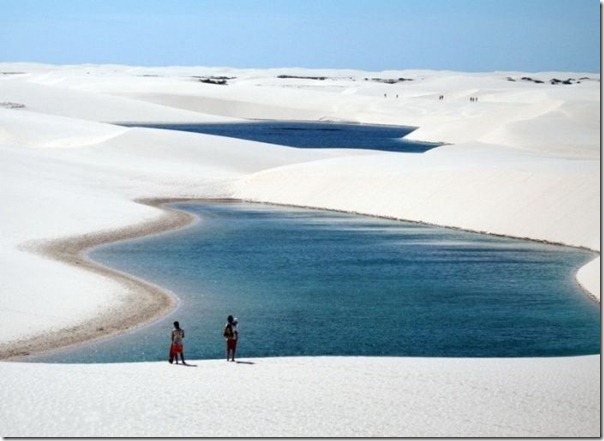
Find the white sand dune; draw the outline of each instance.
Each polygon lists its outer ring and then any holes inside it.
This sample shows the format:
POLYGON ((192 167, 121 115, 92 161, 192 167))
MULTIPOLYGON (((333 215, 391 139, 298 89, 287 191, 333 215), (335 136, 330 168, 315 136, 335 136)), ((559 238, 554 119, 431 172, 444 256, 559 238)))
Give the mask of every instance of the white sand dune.
MULTIPOLYGON (((177 225, 161 209, 135 201, 145 198, 230 198, 349 211, 576 246, 600 253, 600 74, 578 73, 506 73, 320 71, 297 69, 247 70, 196 68, 139 68, 123 66, 58 66, 0 63, 0 185, 2 197, 0 248, 0 357, 111 332, 98 330, 100 318, 109 321, 129 308, 144 285, 131 285, 74 257, 71 264, 34 251, 58 245, 91 243, 116 234, 133 235, 141 225, 177 225), (408 138, 449 143, 422 155, 339 149, 305 150, 182 132, 115 126, 116 122, 167 123, 235 121, 244 118, 326 120, 419 126, 408 138), (228 86, 201 83, 199 76, 230 76, 228 86), (572 85, 548 84, 551 78, 575 78, 572 85), (410 78, 392 85, 370 79, 410 78), (521 79, 528 76, 544 83, 521 79)), ((189 370, 157 363, 82 366, 34 365, 13 361, 0 363, 1 398, 0 435, 13 436, 227 436, 231 435, 350 436, 599 436, 599 356, 541 359, 486 360, 391 358, 294 358, 253 360, 255 365, 229 365, 216 361, 199 361, 189 370), (234 429, 228 429, 229 417, 223 411, 233 393, 241 406, 234 429), (25 399, 28 412, 18 413, 25 399)), ((600 257, 579 270, 577 277, 587 294, 600 299, 600 257)), ((143 318, 150 319, 170 307, 167 301, 143 318)))
POLYGON ((343 357, 243 359, 241 365, 220 360, 191 362, 195 367, 174 366, 164 362, 97 365, 56 365, 3 363, 0 379, 0 399, 3 405, 3 435, 9 436, 140 437, 326 437, 480 437, 503 436, 510 437, 599 436, 599 356, 585 357, 545 359, 468 359, 343 357))

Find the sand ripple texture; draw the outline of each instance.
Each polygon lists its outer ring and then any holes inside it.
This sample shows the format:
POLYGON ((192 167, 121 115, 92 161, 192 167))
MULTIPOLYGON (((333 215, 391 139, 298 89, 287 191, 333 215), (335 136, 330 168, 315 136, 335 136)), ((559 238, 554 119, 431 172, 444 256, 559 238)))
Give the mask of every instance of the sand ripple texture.
POLYGON ((420 437, 561 436, 570 437, 599 436, 599 356, 544 359, 482 359, 469 363, 462 359, 376 358, 350 357, 250 359, 235 363, 218 360, 190 362, 196 366, 188 367, 157 363, 90 365, 55 365, 2 363, 0 382, 0 399, 3 403, 2 436, 50 436, 85 437, 103 436, 208 437, 280 437, 350 437, 365 436, 420 437), (21 377, 19 386, 7 385, 21 377))

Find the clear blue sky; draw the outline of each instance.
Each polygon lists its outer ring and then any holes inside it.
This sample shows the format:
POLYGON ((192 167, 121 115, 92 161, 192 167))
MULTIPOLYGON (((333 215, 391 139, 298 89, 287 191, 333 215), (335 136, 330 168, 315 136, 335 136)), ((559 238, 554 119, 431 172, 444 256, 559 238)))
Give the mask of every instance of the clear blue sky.
POLYGON ((464 71, 484 71, 505 70, 540 71, 552 70, 600 72, 600 0, 0 0, 0 61, 26 61, 60 64, 105 63, 151 66, 180 65, 251 67, 351 68, 378 71, 388 69, 444 69, 464 71))

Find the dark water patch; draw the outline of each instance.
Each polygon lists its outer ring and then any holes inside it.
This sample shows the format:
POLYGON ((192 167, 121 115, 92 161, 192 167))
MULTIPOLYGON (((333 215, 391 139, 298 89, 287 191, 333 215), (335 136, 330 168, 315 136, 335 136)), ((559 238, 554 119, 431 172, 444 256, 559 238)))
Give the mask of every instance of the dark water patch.
POLYGON ((233 123, 193 124, 155 124, 151 125, 129 124, 122 124, 128 127, 142 127, 184 131, 214 135, 300 148, 339 148, 362 149, 397 152, 423 153, 442 144, 406 140, 404 137, 416 129, 410 127, 358 124, 350 124, 323 122, 262 121, 261 121, 255 122, 233 123))
POLYGON ((312 355, 421 356, 442 357, 521 357, 593 354, 600 352, 600 307, 581 292, 574 280, 574 271, 593 257, 593 253, 570 248, 483 235, 422 225, 329 212, 234 203, 177 204, 173 206, 199 216, 200 222, 190 228, 154 237, 133 240, 97 248, 90 254, 93 259, 175 291, 182 301, 180 307, 168 317, 148 327, 106 341, 33 359, 37 361, 70 362, 125 362, 167 359, 171 323, 177 319, 186 330, 185 355, 190 359, 212 359, 224 357, 223 325, 229 313, 240 318, 241 337, 239 355, 245 357, 312 355))

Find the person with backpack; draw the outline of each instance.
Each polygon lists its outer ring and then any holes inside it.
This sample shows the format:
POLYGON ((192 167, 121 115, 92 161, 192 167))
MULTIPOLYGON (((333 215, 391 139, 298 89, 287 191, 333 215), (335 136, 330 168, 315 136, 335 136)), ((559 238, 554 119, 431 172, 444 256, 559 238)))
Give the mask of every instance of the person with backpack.
POLYGON ((175 321, 173 324, 174 328, 171 334, 171 345, 170 349, 169 362, 172 364, 175 360, 178 365, 178 357, 179 353, 183 365, 187 365, 184 358, 183 344, 183 340, 185 336, 184 330, 180 328, 179 322, 175 321))
POLYGON ((227 322, 224 328, 223 335, 226 341, 226 353, 227 361, 229 361, 229 356, 231 356, 231 361, 235 362, 235 357, 238 338, 238 331, 237 326, 239 321, 230 314, 227 319, 227 322))

